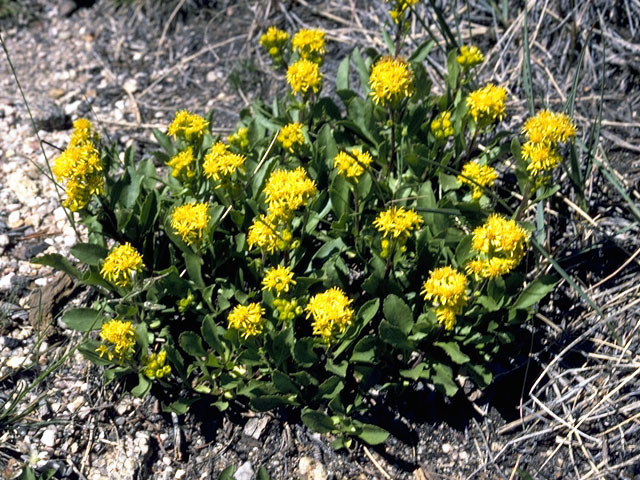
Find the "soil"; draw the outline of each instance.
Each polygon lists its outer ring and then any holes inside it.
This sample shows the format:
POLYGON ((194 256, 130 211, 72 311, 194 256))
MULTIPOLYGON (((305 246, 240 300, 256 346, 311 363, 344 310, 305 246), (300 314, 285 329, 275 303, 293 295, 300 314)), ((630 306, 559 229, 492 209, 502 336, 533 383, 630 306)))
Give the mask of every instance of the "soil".
MULTIPOLYGON (((640 5, 636 2, 601 1, 583 2, 528 2, 533 85, 539 103, 559 108, 568 98, 581 51, 585 51, 577 92, 575 118, 581 126, 581 143, 592 146, 590 127, 602 98, 601 149, 584 155, 585 203, 572 190, 566 171, 556 178, 565 193, 550 200, 547 248, 602 312, 601 316, 565 281, 530 323, 531 340, 510 365, 495 365, 496 383, 483 393, 469 388, 452 399, 444 399, 424 384, 401 398, 381 395, 374 418, 393 434, 385 444, 373 448, 357 443, 351 450, 333 451, 330 436, 311 433, 292 412, 278 411, 259 416, 237 407, 222 415, 205 403, 195 404, 186 415, 164 414, 154 396, 133 400, 119 384, 103 385, 100 369, 70 350, 79 336, 63 328, 56 318, 65 306, 85 304, 91 292, 76 291, 51 270, 28 262, 40 253, 66 253, 77 238, 58 203, 54 185, 46 177, 45 161, 7 60, 0 63, 1 174, 0 179, 0 404, 24 387, 34 386, 19 403, 24 417, 0 425, 0 475, 15 479, 27 464, 39 474, 52 470, 56 478, 85 479, 214 479, 228 466, 236 467, 235 479, 251 479, 262 466, 273 479, 393 479, 638 478, 640 471, 639 299, 637 182, 640 170, 640 5), (38 377, 58 360, 60 365, 40 382, 38 377), (28 317, 36 305, 44 315, 28 317)), ((119 146, 134 145, 141 157, 155 148, 151 128, 165 129, 177 108, 203 113, 214 109, 214 131, 223 135, 233 130, 240 111, 258 97, 273 98, 284 90, 283 76, 274 72, 258 44, 259 35, 272 23, 293 32, 302 27, 321 27, 329 33, 329 58, 341 58, 355 46, 384 48, 379 33, 386 19, 383 1, 294 0, 208 1, 99 0, 75 9, 69 3, 26 0, 12 17, 3 19, 2 38, 50 159, 68 140, 71 119, 88 115, 119 146)), ((477 2, 441 2, 451 25, 456 17, 463 42, 472 31, 473 39, 488 55, 479 77, 508 85, 511 99, 506 127, 518 129, 527 113, 521 79, 523 2, 500 2, 500 14, 477 2)), ((437 21, 424 1, 418 8, 437 21)), ((419 24, 410 30, 418 43, 419 24)), ((327 62, 326 71, 334 73, 337 65, 327 62)), ((428 75, 438 78, 433 66, 428 75)))

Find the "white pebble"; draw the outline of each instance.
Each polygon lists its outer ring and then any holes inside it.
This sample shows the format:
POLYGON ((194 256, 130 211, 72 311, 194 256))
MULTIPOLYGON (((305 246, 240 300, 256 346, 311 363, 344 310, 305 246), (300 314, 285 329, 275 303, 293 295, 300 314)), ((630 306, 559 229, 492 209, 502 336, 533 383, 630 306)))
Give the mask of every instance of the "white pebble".
POLYGON ((46 446, 48 447, 52 447, 55 445, 56 441, 56 430, 54 429, 48 429, 46 430, 45 430, 41 438, 41 443, 46 446))

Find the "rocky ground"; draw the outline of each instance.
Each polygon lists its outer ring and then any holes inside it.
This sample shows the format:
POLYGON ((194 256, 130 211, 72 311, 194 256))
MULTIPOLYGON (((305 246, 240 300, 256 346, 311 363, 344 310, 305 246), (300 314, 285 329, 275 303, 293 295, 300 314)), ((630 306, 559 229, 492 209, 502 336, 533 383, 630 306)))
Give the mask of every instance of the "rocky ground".
MULTIPOLYGON (((0 350, 0 405, 24 393, 12 417, 0 412, 0 474, 13 479, 27 463, 40 474, 54 468, 56 479, 215 478, 229 465, 237 467, 236 480, 251 479, 261 465, 274 478, 334 479, 545 478, 633 478, 640 473, 640 380, 637 266, 638 241, 637 181, 640 170, 639 2, 588 2, 576 6, 530 2, 534 86, 540 98, 551 105, 565 101, 581 46, 587 44, 576 113, 586 143, 589 123, 596 116, 603 61, 606 69, 602 132, 603 141, 586 182, 590 205, 585 213, 568 197, 555 197, 549 213, 552 224, 548 247, 604 313, 600 316, 565 283, 532 325, 532 341, 519 365, 500 376, 496 386, 478 398, 445 401, 423 388, 407 398, 391 400, 377 414, 393 434, 385 445, 371 449, 361 445, 348 452, 333 452, 329 441, 282 414, 257 416, 238 409, 225 417, 197 404, 187 416, 165 414, 155 399, 134 400, 117 385, 103 385, 100 371, 72 349, 79 338, 55 320, 67 303, 82 303, 89 293, 75 289, 50 269, 29 262, 40 253, 67 253, 77 238, 61 206, 46 163, 68 142, 71 120, 86 115, 120 146, 135 145, 141 156, 153 146, 152 127, 165 128, 178 107, 200 112, 215 109, 214 130, 223 134, 232 130, 238 114, 256 96, 273 96, 284 85, 257 47, 258 35, 272 23, 294 31, 302 26, 321 26, 328 31, 330 50, 339 55, 357 45, 381 44, 378 33, 384 19, 382 2, 320 0, 216 2, 173 1, 169 2, 103 0, 70 13, 60 1, 28 0, 14 18, 4 21, 1 35, 33 115, 37 137, 7 60, 0 61, 0 350)), ((469 2, 472 14, 456 9, 478 43, 490 54, 482 76, 510 85, 514 98, 522 98, 520 81, 522 16, 519 9, 499 18, 479 2, 469 2)), ((524 117, 524 101, 514 100, 510 106, 514 126, 524 117)))

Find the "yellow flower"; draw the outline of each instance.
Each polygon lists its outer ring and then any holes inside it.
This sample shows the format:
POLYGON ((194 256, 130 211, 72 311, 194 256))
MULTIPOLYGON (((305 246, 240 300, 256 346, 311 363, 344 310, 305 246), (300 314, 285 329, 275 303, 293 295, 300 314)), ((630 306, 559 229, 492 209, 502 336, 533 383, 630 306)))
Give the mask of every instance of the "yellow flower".
POLYGON ((151 379, 158 379, 167 376, 171 373, 171 366, 166 364, 167 351, 161 350, 160 352, 152 354, 148 356, 145 355, 142 359, 143 371, 144 375, 151 379))
POLYGON ((122 363, 123 361, 131 358, 136 344, 135 333, 135 329, 130 321, 124 321, 113 319, 104 323, 101 328, 99 335, 102 341, 106 343, 99 346, 96 350, 102 358, 105 354, 110 361, 116 358, 122 363))
POLYGON ((301 29, 293 36, 292 43, 293 50, 299 54, 301 58, 309 60, 317 63, 321 61, 322 57, 325 53, 325 31, 314 29, 301 29))
POLYGON ((277 225, 272 217, 262 215, 259 217, 254 219, 254 220, 248 231, 247 242, 251 250, 255 246, 269 253, 273 253, 274 251, 279 249, 280 244, 282 238, 277 225))
POLYGON ((480 120, 490 123, 497 119, 502 120, 505 114, 506 108, 505 102, 506 100, 506 88, 489 84, 478 90, 471 92, 466 99, 466 103, 469 108, 470 113, 476 122, 480 120))
POLYGON ((428 279, 425 283, 421 291, 425 300, 433 303, 436 307, 436 316, 439 322, 448 330, 454 329, 455 321, 455 316, 461 314, 464 307, 467 304, 468 298, 466 294, 467 284, 467 277, 450 266, 446 266, 432 270, 428 279))
POLYGON ((193 147, 190 146, 173 157, 167 162, 167 166, 171 167, 172 171, 171 175, 175 178, 187 179, 192 177, 196 174, 192 167, 195 162, 195 159, 193 155, 193 147))
POLYGON ((376 104, 391 105, 397 104, 401 100, 412 96, 414 92, 414 78, 413 73, 410 69, 408 63, 399 58, 394 58, 387 56, 377 61, 372 68, 370 76, 370 95, 376 104))
POLYGON ((568 115, 560 113, 554 113, 546 109, 539 112, 525 122, 522 132, 526 135, 531 142, 538 144, 544 144, 564 142, 576 136, 576 128, 571 119, 568 115))
POLYGON ((275 218, 285 220, 290 219, 294 211, 307 205, 310 200, 317 192, 315 182, 308 177, 306 171, 301 166, 292 171, 280 169, 272 172, 265 185, 264 192, 270 213, 275 218))
POLYGON ((314 295, 310 300, 305 309, 307 312, 307 318, 312 320, 313 335, 320 335, 326 343, 330 343, 337 335, 344 333, 353 321, 354 311, 350 306, 352 302, 341 289, 334 287, 324 292, 314 295))
POLYGON ((465 68, 470 68, 484 62, 484 56, 481 51, 477 47, 473 45, 469 46, 464 45, 460 47, 460 55, 457 56, 457 62, 465 68))
POLYGON ((399 23, 405 11, 411 6, 415 6, 419 0, 385 0, 386 4, 391 2, 395 5, 390 11, 390 15, 396 24, 399 23))
POLYGON ((451 112, 445 111, 438 115, 431 123, 431 130, 435 137, 439 139, 443 139, 454 135, 454 130, 453 126, 451 122, 451 112))
POLYGON ((199 139, 205 132, 209 124, 209 122, 202 117, 196 114, 193 114, 185 110, 179 110, 168 128, 168 134, 175 138, 182 137, 187 140, 190 141, 199 139))
POLYGON ((527 163, 527 170, 534 175, 539 175, 558 166, 562 162, 563 158, 559 153, 555 145, 547 143, 536 143, 529 141, 522 145, 521 153, 523 158, 527 163))
POLYGON ((280 132, 277 137, 277 140, 283 148, 293 154, 295 153, 297 149, 305 144, 305 138, 303 132, 303 124, 296 122, 294 123, 290 123, 281 128, 280 132))
POLYGON ((294 93, 300 93, 304 96, 310 92, 317 93, 320 88, 322 80, 322 74, 320 73, 318 64, 305 59, 302 59, 290 65, 287 71, 286 79, 294 93))
POLYGON ((472 235, 472 248, 480 255, 475 259, 471 260, 466 267, 467 272, 478 278, 491 278, 508 273, 514 269, 525 256, 528 245, 529 233, 521 227, 513 220, 509 220, 498 214, 491 214, 483 226, 475 228, 472 235))
POLYGON ((209 207, 207 203, 190 203, 175 208, 171 216, 171 226, 181 237, 184 242, 189 245, 193 244, 198 245, 203 239, 210 217, 208 211, 209 207))
POLYGON ((69 145, 74 146, 78 146, 86 143, 95 144, 99 143, 100 139, 100 136, 95 129, 92 123, 87 118, 79 118, 73 122, 73 130, 69 145))
POLYGON ((364 173, 366 167, 367 167, 372 163, 373 159, 370 153, 361 151, 358 149, 351 149, 349 153, 342 151, 338 153, 334 159, 334 167, 338 169, 338 173, 348 178, 352 178, 357 182, 359 177, 364 173))
POLYGON ((73 211, 79 211, 86 207, 93 195, 103 193, 104 189, 103 167, 100 157, 100 153, 92 142, 99 140, 99 136, 93 129, 92 123, 85 119, 79 119, 74 122, 74 131, 69 145, 56 159, 52 168, 54 174, 59 181, 66 183, 65 188, 67 198, 63 204, 73 211))
POLYGON ((229 144, 235 147, 240 150, 246 150, 249 146, 248 127, 239 127, 235 132, 228 136, 227 140, 229 144))
POLYGON ((238 305, 228 314, 228 322, 229 328, 237 329, 240 333, 242 338, 246 339, 252 336, 260 335, 263 331, 265 323, 263 316, 266 310, 257 303, 250 303, 248 306, 238 305))
POLYGON ((472 189, 472 199, 475 201, 479 200, 482 196, 484 188, 493 186, 497 177, 497 172, 492 167, 485 165, 479 165, 476 161, 471 161, 463 165, 461 174, 457 178, 461 183, 469 185, 472 189))
POLYGON ((396 207, 394 206, 380 213, 372 224, 386 237, 391 237, 396 238, 401 237, 405 238, 409 236, 411 230, 417 229, 423 224, 423 218, 412 209, 408 210, 402 207, 396 207))
POLYGON ((267 32, 262 35, 259 42, 261 46, 263 46, 274 60, 279 61, 282 59, 282 51, 284 46, 289 38, 289 34, 287 32, 277 29, 274 25, 268 28, 267 32))
POLYGON ((121 287, 127 287, 132 283, 137 273, 141 273, 144 267, 141 254, 128 242, 113 249, 105 259, 101 271, 101 275, 112 284, 121 287))
POLYGON ((213 145, 205 156, 203 167, 204 175, 217 181, 224 179, 228 179, 235 171, 242 168, 246 159, 243 155, 233 153, 228 151, 228 146, 220 141, 213 145))
POLYGON ((295 285, 297 283, 293 279, 294 274, 289 268, 281 265, 276 266, 278 267, 271 268, 265 272, 265 275, 262 281, 263 290, 269 290, 273 292, 278 296, 283 293, 288 293, 291 285, 295 285))

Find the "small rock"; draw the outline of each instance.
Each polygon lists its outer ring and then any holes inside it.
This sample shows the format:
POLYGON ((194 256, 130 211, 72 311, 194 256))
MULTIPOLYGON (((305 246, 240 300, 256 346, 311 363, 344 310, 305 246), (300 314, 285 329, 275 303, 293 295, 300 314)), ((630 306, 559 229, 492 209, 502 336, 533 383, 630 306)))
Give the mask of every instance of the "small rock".
POLYGON ((328 477, 326 470, 323 465, 310 457, 304 456, 299 460, 298 466, 302 480, 326 480, 328 477))
POLYGON ((242 464, 238 470, 234 474, 234 480, 252 480, 254 472, 251 462, 247 461, 242 464))
POLYGON ((0 234, 0 248, 6 247, 10 242, 9 236, 5 234, 0 234))
POLYGON ((27 359, 25 356, 17 355, 10 357, 6 362, 6 366, 15 369, 21 368, 25 363, 27 359))
POLYGON ((244 435, 250 436, 256 440, 259 440, 261 436, 269 422, 269 417, 265 416, 261 417, 253 417, 249 419, 245 426, 243 430, 244 435))
POLYGON ((59 88, 53 88, 48 91, 48 95, 52 98, 57 99, 61 97, 65 94, 65 91, 63 89, 59 88))
POLYGON ((7 219, 7 223, 8 227, 12 229, 16 229, 20 227, 24 224, 24 219, 23 221, 21 211, 17 210, 10 213, 7 219))
POLYGON ((174 475, 175 480, 180 480, 186 475, 186 471, 182 469, 178 469, 175 473, 175 477, 174 475))
POLYGON ((64 110, 59 106, 53 102, 42 98, 39 102, 32 103, 31 107, 34 117, 35 129, 50 132, 66 130, 72 127, 71 120, 65 108, 64 110))
POLYGON ((66 212, 65 214, 65 210, 63 207, 59 207, 54 210, 54 218, 56 222, 61 221, 66 221, 67 219, 66 212))
POLYGON ((220 79, 220 73, 216 71, 209 71, 206 75, 206 82, 211 83, 213 83, 220 79))
POLYGON ((138 85, 136 80, 132 78, 130 78, 125 81, 123 85, 123 88, 126 92, 131 94, 135 93, 138 89, 138 85))
POLYGON ((52 448, 55 445, 56 441, 56 430, 51 428, 49 428, 43 432, 43 434, 41 438, 41 443, 45 446, 52 448))
POLYGON ((452 447, 450 444, 446 443, 442 445, 442 449, 443 453, 448 454, 452 451, 452 447))
POLYGON ((459 459, 464 462, 468 461, 469 456, 467 452, 463 451, 459 453, 459 459))
POLYGON ((71 413, 75 413, 86 401, 86 400, 83 396, 79 396, 67 404, 66 409, 71 413))

